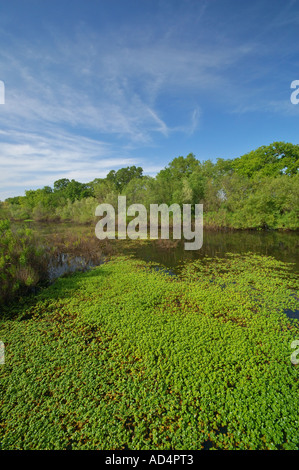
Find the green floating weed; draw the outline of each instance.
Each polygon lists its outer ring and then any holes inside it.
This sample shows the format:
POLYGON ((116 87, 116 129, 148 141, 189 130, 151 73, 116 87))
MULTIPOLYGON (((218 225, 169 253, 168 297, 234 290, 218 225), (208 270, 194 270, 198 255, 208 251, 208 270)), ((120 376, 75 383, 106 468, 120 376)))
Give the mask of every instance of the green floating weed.
POLYGON ((290 360, 290 344, 298 335, 298 320, 288 318, 284 309, 298 310, 298 280, 285 265, 270 258, 253 255, 236 256, 228 254, 226 259, 208 259, 186 264, 178 277, 151 269, 144 262, 127 257, 114 258, 99 268, 58 280, 24 305, 14 306, 14 317, 1 320, 0 339, 5 345, 5 364, 0 366, 1 382, 0 440, 2 449, 177 449, 299 449, 298 409, 299 403, 298 368, 290 360))

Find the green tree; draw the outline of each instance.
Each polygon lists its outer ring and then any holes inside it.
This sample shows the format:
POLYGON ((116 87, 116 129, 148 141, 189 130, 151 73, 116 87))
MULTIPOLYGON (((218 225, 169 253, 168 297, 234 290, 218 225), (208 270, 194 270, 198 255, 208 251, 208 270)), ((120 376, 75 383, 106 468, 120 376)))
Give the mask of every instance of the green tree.
POLYGON ((171 177, 177 180, 188 177, 199 167, 200 163, 196 158, 192 152, 185 157, 181 156, 175 158, 169 163, 168 167, 170 171, 171 177))
POLYGON ((124 189, 123 194, 126 195, 127 201, 127 205, 138 203, 142 204, 146 207, 148 207, 150 202, 150 190, 154 179, 148 176, 144 176, 141 178, 139 177, 131 179, 124 189))
POLYGON ((126 185, 133 179, 136 178, 142 178, 143 170, 141 167, 132 166, 130 167, 122 168, 116 171, 112 170, 108 173, 107 178, 108 181, 113 183, 115 187, 115 189, 121 193, 126 185))
POLYGON ((65 190, 70 183, 70 180, 66 178, 62 178, 54 182, 54 191, 60 191, 65 190))
POLYGON ((299 145, 294 145, 290 143, 280 142, 275 142, 268 146, 262 146, 257 149, 237 158, 233 162, 233 167, 237 173, 250 177, 252 177, 255 173, 259 173, 265 176, 277 176, 281 174, 285 174, 289 176, 294 175, 298 173, 299 163, 299 145))
POLYGON ((100 202, 103 202, 108 194, 113 192, 115 190, 115 186, 113 182, 111 181, 106 178, 104 179, 98 179, 94 180, 91 184, 93 188, 93 194, 96 199, 100 202))
POLYGON ((67 184, 67 186, 64 190, 64 192, 65 196, 73 202, 76 200, 79 200, 92 196, 91 191, 86 184, 78 182, 73 179, 67 184))

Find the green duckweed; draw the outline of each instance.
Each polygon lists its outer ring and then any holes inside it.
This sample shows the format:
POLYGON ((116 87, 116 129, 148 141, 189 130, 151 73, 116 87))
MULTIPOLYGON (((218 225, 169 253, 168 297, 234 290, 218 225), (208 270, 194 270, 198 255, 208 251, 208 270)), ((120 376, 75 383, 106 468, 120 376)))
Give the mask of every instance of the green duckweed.
POLYGON ((128 257, 118 257, 95 269, 59 279, 49 287, 13 306, 4 309, 0 324, 0 339, 5 345, 5 364, 0 366, 0 435, 1 449, 97 449, 101 450, 132 449, 186 450, 207 449, 299 449, 299 400, 298 367, 291 362, 290 342, 299 337, 298 320, 289 318, 285 311, 298 311, 298 279, 288 266, 271 258, 249 254, 243 256, 228 254, 225 259, 207 259, 184 264, 178 276, 170 276, 141 261, 128 257))

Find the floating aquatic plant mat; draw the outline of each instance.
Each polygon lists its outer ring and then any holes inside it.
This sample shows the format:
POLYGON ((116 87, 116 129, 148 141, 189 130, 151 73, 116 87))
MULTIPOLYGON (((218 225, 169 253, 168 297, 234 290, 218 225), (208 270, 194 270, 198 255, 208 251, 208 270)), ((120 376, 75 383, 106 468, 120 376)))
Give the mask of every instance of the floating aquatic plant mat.
POLYGON ((228 254, 225 259, 207 259, 184 264, 178 276, 170 276, 139 260, 121 257, 88 272, 61 278, 35 296, 5 310, 0 322, 0 340, 5 344, 5 365, 0 365, 1 385, 0 441, 2 449, 188 449, 299 449, 299 400, 298 367, 291 359, 291 343, 299 337, 299 320, 288 318, 284 311, 298 311, 298 279, 289 266, 270 258, 250 254, 242 256, 228 254))

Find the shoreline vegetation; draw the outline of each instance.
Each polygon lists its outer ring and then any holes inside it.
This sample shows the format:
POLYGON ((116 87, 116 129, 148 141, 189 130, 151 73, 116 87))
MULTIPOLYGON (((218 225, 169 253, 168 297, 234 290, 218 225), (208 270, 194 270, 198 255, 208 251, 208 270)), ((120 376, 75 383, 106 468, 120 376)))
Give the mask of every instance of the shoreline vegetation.
MULTIPOLYGON (((175 270, 177 270, 179 260, 191 260, 199 255, 197 253, 187 252, 183 249, 184 239, 180 240, 158 238, 153 240, 149 238, 145 240, 118 239, 116 233, 116 238, 100 240, 95 236, 95 225, 86 224, 82 225, 72 222, 66 225, 61 222, 57 224, 38 223, 31 221, 14 223, 6 219, 0 221, 0 306, 35 291, 42 286, 46 286, 58 276, 100 265, 104 259, 108 260, 112 256, 118 256, 134 254, 138 258, 151 260, 156 259, 159 263, 167 261, 165 254, 172 254, 175 261, 175 270)), ((298 241, 295 237, 297 232, 290 231, 291 238, 287 240, 285 234, 283 239, 270 242, 270 253, 272 244, 277 245, 277 250, 287 250, 290 254, 285 261, 289 262, 296 261, 295 257, 298 247, 298 241)), ((219 255, 219 247, 224 250, 223 239, 215 241, 215 250, 207 249, 207 237, 209 237, 209 229, 204 229, 204 244, 200 251, 200 257, 211 256, 213 252, 219 255)), ((236 252, 245 251, 237 240, 227 245, 226 250, 232 250, 236 252)), ((247 251, 267 254, 268 250, 258 250, 253 240, 249 243, 244 240, 245 244, 249 245, 247 251)), ((244 230, 224 229, 210 232, 220 235, 227 233, 234 234, 238 232, 244 234, 244 230)), ((270 231, 260 230, 260 235, 272 234, 277 238, 279 231, 270 231)), ((254 235, 257 231, 246 231, 248 236, 254 235)), ((295 262, 294 269, 299 266, 295 262)), ((285 259, 278 255, 278 259, 285 259)), ((260 240, 260 244, 265 243, 260 240)))
POLYGON ((0 203, 0 218, 16 221, 60 222, 71 221, 78 224, 96 223, 95 210, 99 204, 109 204, 117 208, 118 196, 126 196, 127 204, 141 204, 148 210, 151 204, 179 204, 181 208, 183 204, 202 204, 204 213, 204 228, 211 230, 225 230, 234 229, 299 231, 299 145, 282 142, 275 142, 267 146, 263 146, 240 157, 233 159, 218 158, 216 164, 209 160, 200 161, 191 153, 185 157, 181 156, 175 158, 154 177, 145 176, 141 167, 133 166, 110 171, 105 178, 96 178, 91 182, 83 183, 65 178, 55 181, 53 187, 47 186, 41 189, 25 191, 25 196, 11 197, 0 203))
MULTIPOLYGON (((237 159, 200 162, 192 155, 176 158, 154 178, 142 176, 142 168, 130 167, 110 172, 107 177, 85 184, 65 179, 56 181, 53 187, 27 191, 25 196, 8 199, 0 204, 0 340, 5 346, 5 364, 0 364, 0 450, 7 450, 272 450, 299 450, 299 367, 290 360, 294 340, 299 340, 299 281, 295 263, 284 262, 266 254, 247 252, 238 244, 234 254, 222 236, 223 257, 216 248, 199 259, 184 253, 175 276, 169 274, 164 264, 143 259, 150 240, 99 240, 95 235, 94 208, 101 203, 117 204, 118 195, 126 195, 128 204, 193 204, 202 203, 204 207, 204 232, 232 233, 250 231, 256 238, 276 238, 278 250, 288 249, 294 259, 297 248, 299 193, 298 164, 299 146, 275 142, 237 159), (51 283, 46 275, 52 259, 79 260, 82 254, 90 264, 89 270, 55 278, 51 283), (62 230, 65 221, 69 221, 68 231, 62 230)), ((172 252, 178 249, 181 240, 159 239, 150 241, 158 252, 172 252)))
MULTIPOLYGON (((299 224, 293 228, 288 228, 284 227, 276 228, 267 227, 267 226, 251 228, 239 227, 223 226, 219 226, 211 222, 206 221, 204 217, 204 223, 203 230, 207 232, 254 232, 262 231, 263 232, 282 232, 299 233, 299 224)), ((82 222, 71 219, 67 219, 63 220, 59 219, 44 219, 40 220, 30 219, 16 219, 11 217, 9 220, 13 224, 28 224, 33 223, 40 224, 45 226, 52 224, 57 227, 62 226, 65 224, 71 224, 74 226, 92 226, 93 229, 99 219, 93 218, 87 221, 82 222)), ((170 238, 171 240, 173 227, 172 222, 172 216, 170 212, 169 228, 170 230, 170 238)), ((115 229, 115 239, 119 238, 118 237, 118 227, 116 222, 115 229)), ((195 226, 194 221, 194 217, 191 220, 191 230, 194 230, 195 226)), ((146 227, 148 232, 150 228, 150 222, 149 220, 146 227)), ((128 217, 127 222, 134 219, 128 217)), ((158 227, 160 231, 161 225, 159 222, 158 227)), ((149 236, 148 237, 149 240, 154 239, 149 236)))

